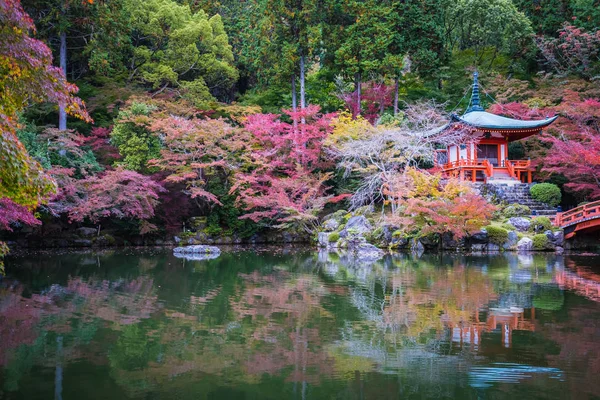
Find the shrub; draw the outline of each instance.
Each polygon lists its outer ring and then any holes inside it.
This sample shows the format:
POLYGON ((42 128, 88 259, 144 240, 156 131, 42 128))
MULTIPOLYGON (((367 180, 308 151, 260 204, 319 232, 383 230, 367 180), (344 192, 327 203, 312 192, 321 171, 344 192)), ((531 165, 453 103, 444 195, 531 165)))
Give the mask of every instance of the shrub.
POLYGON ((552 230, 553 226, 552 222, 549 218, 544 216, 543 216, 538 217, 533 219, 529 229, 533 232, 542 232, 548 230, 552 230))
POLYGON ((502 224, 502 228, 507 230, 508 231, 513 231, 517 229, 511 224, 507 222, 502 224))
POLYGON ((337 242, 340 238, 340 236, 338 232, 332 232, 328 237, 328 241, 331 243, 333 243, 337 242))
POLYGON ((543 250, 547 249, 548 241, 548 237, 544 234, 535 234, 533 238, 533 248, 537 250, 543 250))
POLYGON ((506 229, 494 226, 486 226, 485 229, 487 233, 489 241, 494 244, 501 246, 508 240, 508 232, 506 229))
POLYGON ((505 218, 519 217, 523 216, 527 216, 531 215, 531 210, 528 206, 517 204, 512 204, 504 208, 503 213, 505 218))
POLYGON ((530 189, 530 193, 532 197, 536 200, 547 204, 555 208, 561 201, 562 196, 560 189, 557 185, 549 183, 541 183, 533 185, 530 189))

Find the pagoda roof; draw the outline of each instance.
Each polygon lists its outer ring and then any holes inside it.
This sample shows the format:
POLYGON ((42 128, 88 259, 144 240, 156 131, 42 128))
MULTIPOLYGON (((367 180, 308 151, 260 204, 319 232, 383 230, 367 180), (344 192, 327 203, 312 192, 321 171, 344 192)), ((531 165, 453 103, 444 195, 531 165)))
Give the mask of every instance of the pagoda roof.
POLYGON ((519 120, 501 116, 484 111, 471 111, 461 116, 455 114, 451 115, 453 120, 478 129, 478 130, 497 131, 538 131, 553 123, 559 117, 557 116, 540 120, 519 120))

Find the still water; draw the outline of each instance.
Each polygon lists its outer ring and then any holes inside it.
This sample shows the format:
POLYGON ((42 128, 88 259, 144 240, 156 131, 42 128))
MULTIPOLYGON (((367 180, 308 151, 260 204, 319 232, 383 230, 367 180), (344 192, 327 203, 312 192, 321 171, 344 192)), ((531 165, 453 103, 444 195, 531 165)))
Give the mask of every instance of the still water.
POLYGON ((521 399, 525 398, 588 399, 600 397, 600 277, 598 256, 459 256, 389 257, 372 264, 359 264, 343 256, 311 252, 269 250, 231 251, 211 261, 193 261, 174 258, 168 250, 122 251, 95 253, 52 253, 7 259, 8 276, 0 281, 0 399, 270 399, 521 399))

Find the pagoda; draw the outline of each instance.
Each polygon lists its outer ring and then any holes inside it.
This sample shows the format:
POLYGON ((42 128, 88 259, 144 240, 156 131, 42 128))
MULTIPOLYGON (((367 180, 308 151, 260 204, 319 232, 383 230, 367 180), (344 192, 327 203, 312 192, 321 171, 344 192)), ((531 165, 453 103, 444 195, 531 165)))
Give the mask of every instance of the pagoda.
POLYGON ((486 112, 481 105, 479 92, 478 73, 475 71, 470 105, 465 114, 461 116, 452 113, 452 121, 445 129, 467 129, 468 133, 467 143, 450 145, 445 149, 437 150, 436 163, 445 177, 456 177, 462 180, 469 180, 473 182, 531 183, 533 167, 530 160, 508 160, 508 143, 524 139, 537 134, 554 122, 558 117, 547 118, 542 120, 519 120, 505 117, 486 112))

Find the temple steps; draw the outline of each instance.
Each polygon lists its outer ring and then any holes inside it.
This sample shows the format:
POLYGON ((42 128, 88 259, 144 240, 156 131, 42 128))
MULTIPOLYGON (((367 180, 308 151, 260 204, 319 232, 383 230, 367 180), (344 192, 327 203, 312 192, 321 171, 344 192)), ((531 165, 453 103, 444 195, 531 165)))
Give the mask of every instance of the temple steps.
POLYGON ((551 217, 557 214, 557 210, 547 204, 534 200, 529 192, 531 185, 524 183, 511 181, 507 182, 489 181, 485 184, 479 183, 474 184, 482 194, 491 194, 495 196, 498 201, 510 204, 518 204, 528 206, 532 211, 532 216, 547 216, 551 217))

